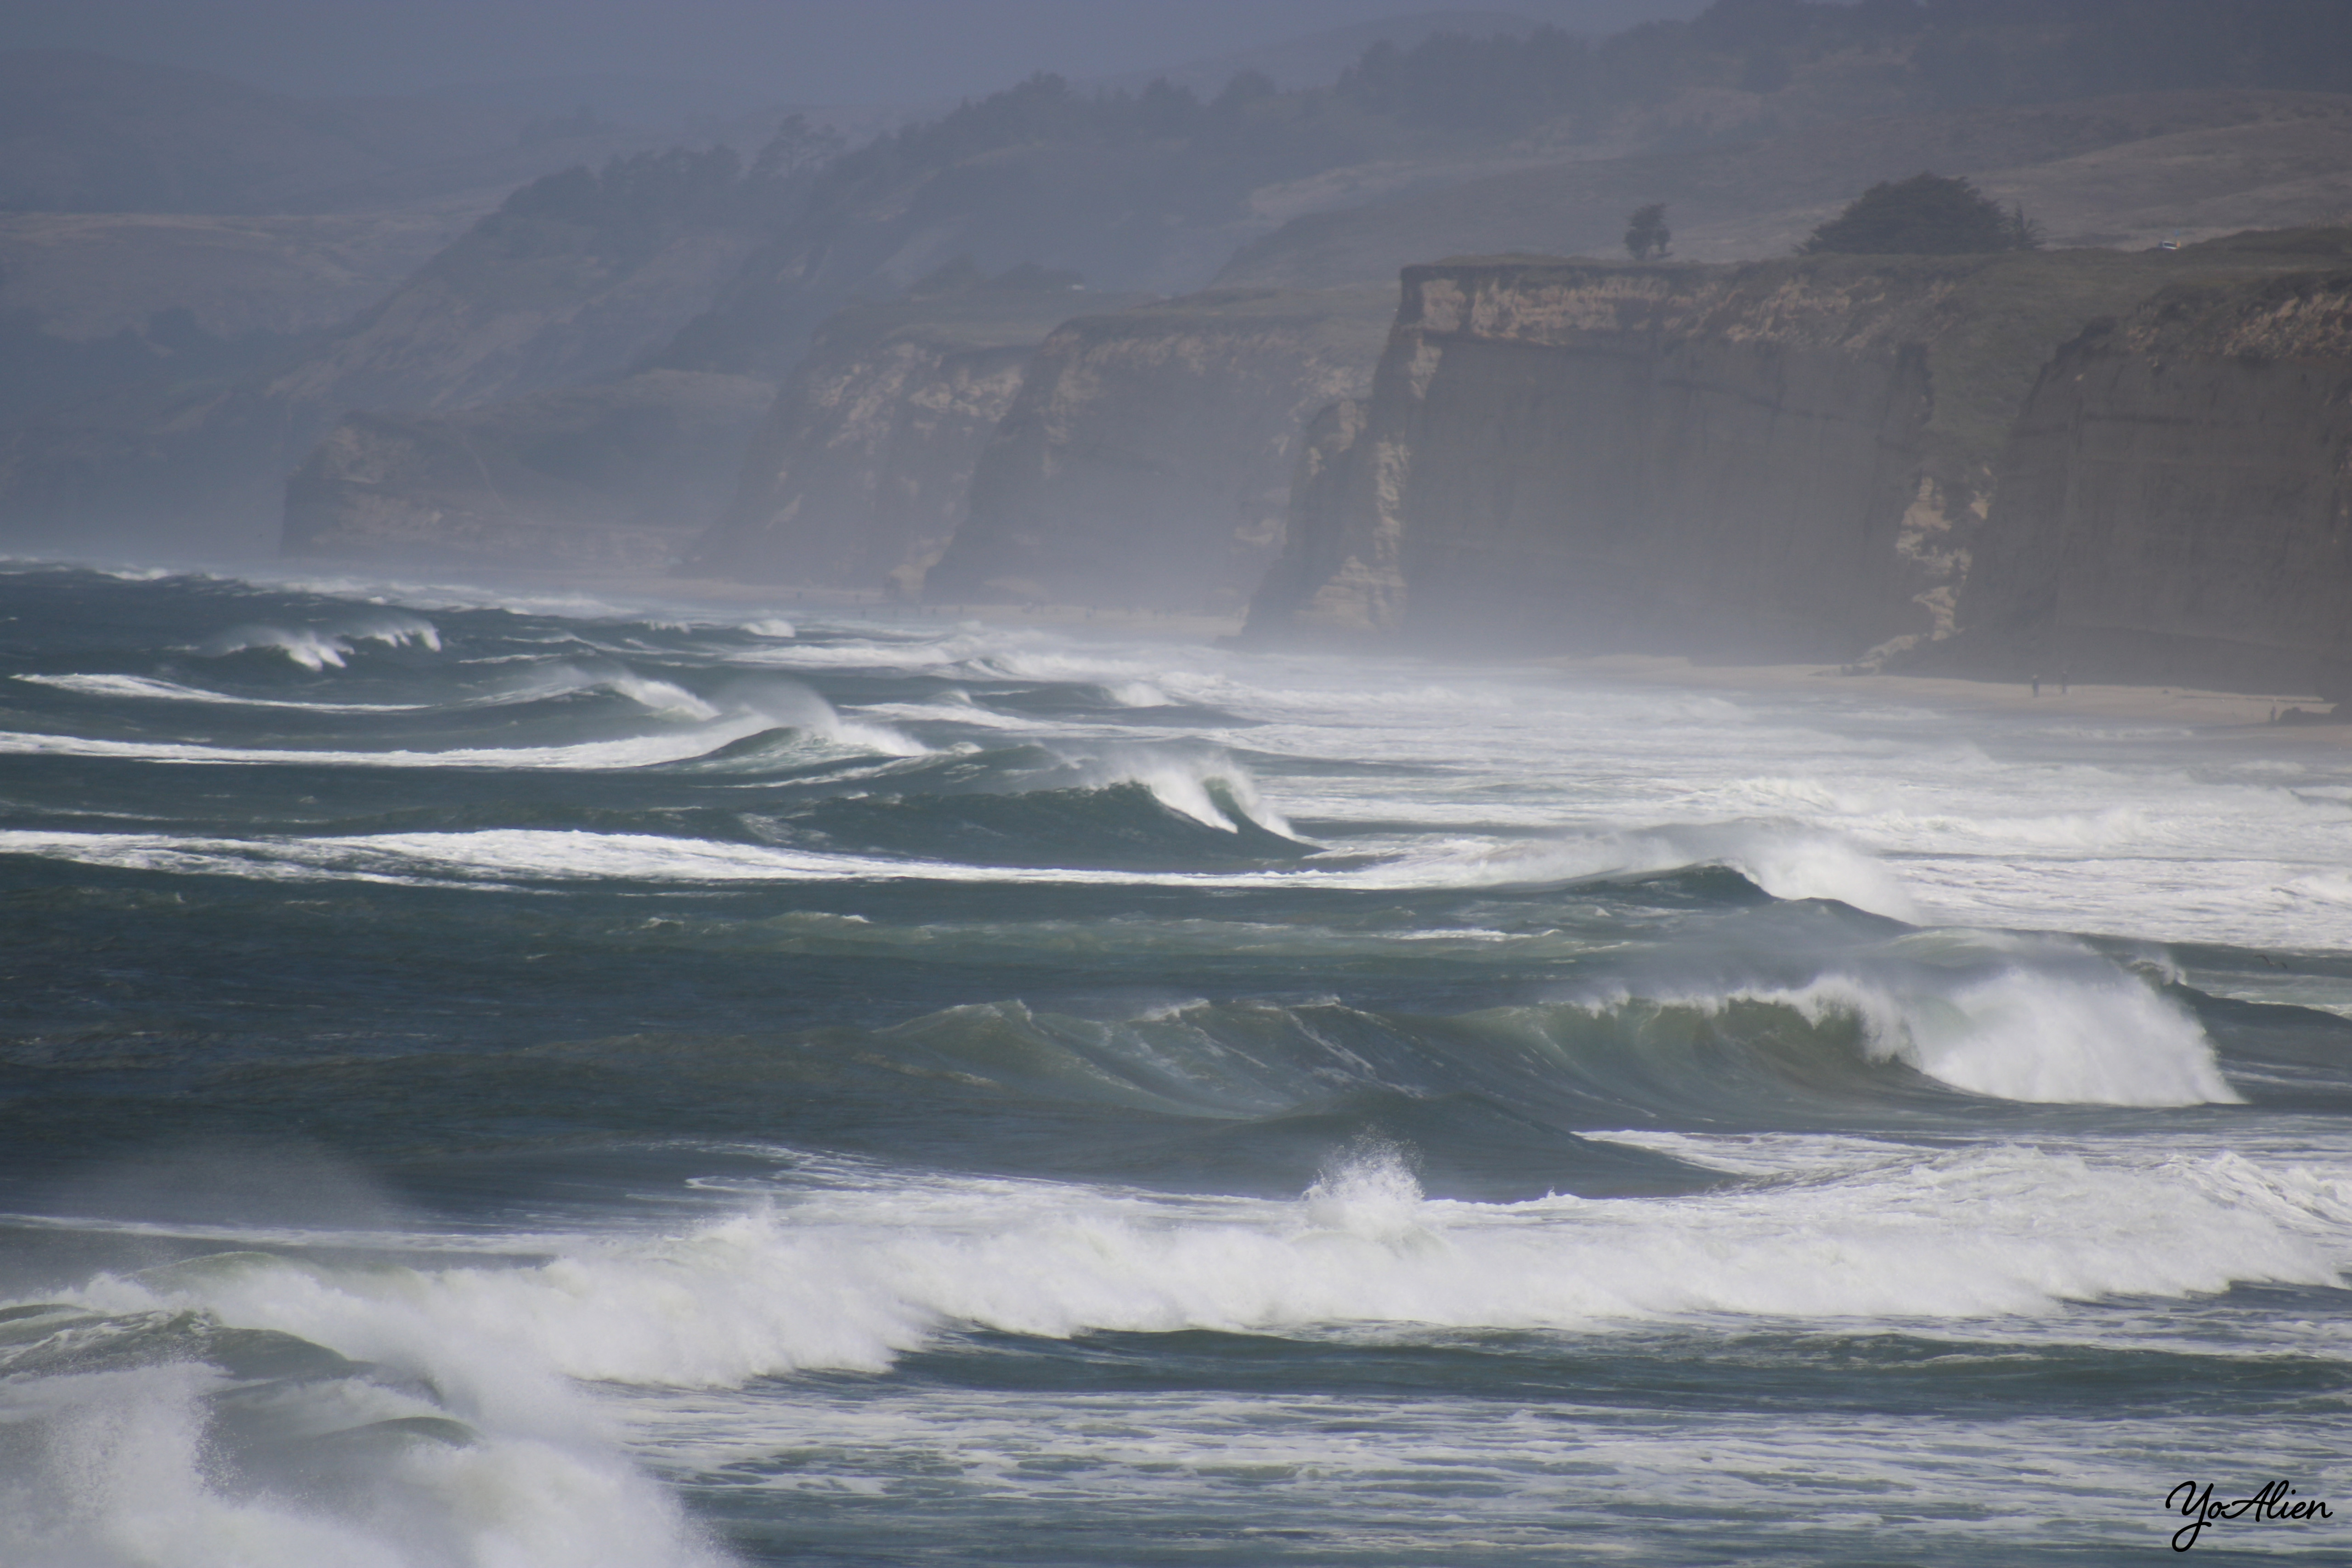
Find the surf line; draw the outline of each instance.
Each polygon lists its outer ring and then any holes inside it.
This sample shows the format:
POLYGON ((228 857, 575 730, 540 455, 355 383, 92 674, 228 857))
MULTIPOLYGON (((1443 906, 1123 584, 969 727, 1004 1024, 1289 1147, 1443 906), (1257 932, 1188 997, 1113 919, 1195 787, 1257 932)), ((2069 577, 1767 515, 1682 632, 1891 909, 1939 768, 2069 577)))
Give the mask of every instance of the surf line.
POLYGON ((2333 1518, 2328 1503, 2313 1498, 2288 1502, 2295 1489, 2283 1479, 2269 1482, 2251 1497, 2218 1502, 2212 1499, 2212 1483, 2207 1482, 2200 1492, 2195 1481, 2182 1481, 2167 1494, 2166 1508, 2193 1521, 2172 1534, 2171 1544, 2174 1551, 2182 1553, 2191 1549, 2207 1525, 2219 1520, 2234 1520, 2249 1516, 2258 1521, 2288 1521, 2333 1518))

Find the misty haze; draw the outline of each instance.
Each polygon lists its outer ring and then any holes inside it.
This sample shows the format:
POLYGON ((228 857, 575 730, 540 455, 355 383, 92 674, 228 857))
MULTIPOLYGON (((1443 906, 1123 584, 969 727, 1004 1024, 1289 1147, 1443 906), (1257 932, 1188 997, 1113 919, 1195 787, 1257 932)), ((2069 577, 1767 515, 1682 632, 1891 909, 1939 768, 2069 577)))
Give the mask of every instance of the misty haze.
POLYGON ((2182 1551, 2336 1560, 2352 1543, 2352 29, 2341 0, 90 0, 0 21, 0 1563, 26 1568, 706 1568, 756 1564, 2089 1564, 2182 1551))

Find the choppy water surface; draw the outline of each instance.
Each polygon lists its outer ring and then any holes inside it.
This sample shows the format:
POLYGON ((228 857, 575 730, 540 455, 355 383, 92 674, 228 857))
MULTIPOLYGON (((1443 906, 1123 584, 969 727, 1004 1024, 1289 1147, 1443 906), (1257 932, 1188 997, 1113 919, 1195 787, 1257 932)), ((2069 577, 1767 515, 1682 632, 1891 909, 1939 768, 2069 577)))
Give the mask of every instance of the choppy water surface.
POLYGON ((651 616, 606 605, 16 567, 0 574, 0 1562, 38 1564, 1312 1563, 2100 1563, 2164 1550, 2178 1481, 2238 1495, 2274 1477, 2336 1504, 2332 1522, 2214 1525, 2197 1550, 2323 1557, 2352 1550, 2352 771, 2336 751, 2036 716, 1959 726, 1847 684, 1773 700, 1565 684, 1557 671, 1229 651, 841 617, 651 616))

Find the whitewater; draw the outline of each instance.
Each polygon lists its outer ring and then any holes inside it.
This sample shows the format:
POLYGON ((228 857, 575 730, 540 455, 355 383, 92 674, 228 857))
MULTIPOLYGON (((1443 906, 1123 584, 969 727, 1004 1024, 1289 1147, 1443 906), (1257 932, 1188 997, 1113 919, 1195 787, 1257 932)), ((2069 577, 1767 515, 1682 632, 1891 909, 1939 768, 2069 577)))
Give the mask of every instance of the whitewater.
POLYGON ((0 563, 0 1563, 34 1568, 507 1568, 782 1563, 2095 1563, 2165 1551, 2179 1482, 2333 1500, 2334 1519, 2210 1526, 2198 1552, 2323 1562, 2352 1548, 2352 755, 2291 731, 2123 723, 2061 706, 1953 716, 1864 678, 1732 691, 1558 666, 1249 649, 804 605, 704 606, 379 582, 270 580, 0 563))

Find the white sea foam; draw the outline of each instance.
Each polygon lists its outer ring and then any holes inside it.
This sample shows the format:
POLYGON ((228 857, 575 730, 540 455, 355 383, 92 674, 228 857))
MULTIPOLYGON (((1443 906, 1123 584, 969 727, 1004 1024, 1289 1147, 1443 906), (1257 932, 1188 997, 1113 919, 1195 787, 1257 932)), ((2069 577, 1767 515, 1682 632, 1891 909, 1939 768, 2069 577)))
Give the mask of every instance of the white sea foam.
MULTIPOLYGON (((323 1496, 312 1489, 224 1487, 202 1397, 227 1381, 200 1366, 171 1365, 24 1382, 0 1394, 0 1420, 34 1437, 31 1468, 0 1479, 0 1560, 38 1568, 438 1568, 459 1563, 530 1568, 717 1568, 718 1558, 697 1539, 673 1500, 605 1445, 572 1435, 492 1435, 459 1447, 428 1440, 385 1446, 359 1483, 323 1496)), ((358 1414, 346 1405, 327 1414, 349 1422, 358 1414)), ((578 1406, 578 1398, 557 1391, 557 1402, 578 1406)))
POLYGON ((435 767, 504 769, 625 769, 694 759, 773 726, 764 715, 745 714, 689 731, 558 746, 365 751, 215 746, 191 742, 139 742, 25 732, 0 733, 0 753, 69 755, 131 759, 171 763, 221 765, 260 764, 311 766, 435 767))
POLYGON ((359 642, 373 642, 394 647, 415 643, 436 652, 443 647, 437 630, 430 622, 416 616, 388 612, 353 616, 325 627, 288 628, 257 624, 236 626, 208 640, 195 651, 206 657, 219 657, 257 648, 275 649, 297 664, 314 671, 344 667, 359 642))
POLYGON ((923 755, 931 749, 891 726, 842 714, 832 703, 805 683, 782 676, 763 673, 753 676, 736 676, 713 694, 731 710, 748 712, 762 717, 770 727, 787 727, 846 752, 897 757, 923 755))
POLYGON ((89 696, 324 712, 363 713, 417 711, 438 706, 434 704, 319 702, 241 696, 192 687, 157 679, 126 675, 64 674, 57 675, 18 675, 12 679, 89 696))
POLYGON ((2168 1106, 2241 1101, 2220 1071, 2211 1042, 2188 1011, 2126 971, 2056 973, 2021 967, 1932 990, 1896 991, 1880 981, 1827 978, 1800 990, 1743 992, 1738 996, 1791 1005, 1815 1023, 1833 1015, 1853 1016, 1862 1022, 1866 1049, 1879 1059, 1899 1059, 1933 1078, 1971 1093, 2025 1102, 2168 1106))
POLYGON ((1286 819, 1265 801, 1249 771, 1228 757, 1178 749, 1147 746, 1121 746, 1104 749, 1074 763, 1084 784, 1091 788, 1128 783, 1142 784, 1169 810, 1213 828, 1234 833, 1240 826, 1216 799, 1214 792, 1223 792, 1240 813, 1254 823, 1287 838, 1295 836, 1286 819))
MULTIPOLYGON (((90 863, 278 879, 322 877, 599 878, 671 881, 927 880, 971 883, 1171 886, 1210 888, 1349 887, 1375 889, 1490 885, 1566 876, 1558 861, 1545 860, 1541 878, 1524 861, 1501 868, 1480 856, 1429 857, 1359 869, 1288 868, 1224 873, 1148 872, 1059 867, 1005 867, 901 858, 654 835, 545 829, 486 829, 462 832, 235 839, 167 834, 0 830, 0 852, 40 855, 90 863)), ((1245 780, 1208 765, 1170 766, 1161 771, 1134 764, 1104 768, 1089 783, 1142 782, 1171 809, 1204 825, 1237 831, 1209 793, 1213 784, 1228 788, 1244 814, 1274 833, 1290 835, 1289 823, 1258 798, 1245 780)), ((537 765, 632 765, 605 758, 663 759, 625 748, 564 748, 564 760, 537 765)), ((397 762, 399 754, 327 755, 326 761, 397 762)), ((270 752, 217 760, 310 760, 310 755, 270 752)), ((1622 871, 1617 862, 1597 862, 1579 876, 1622 871)), ((431 753, 447 763, 460 754, 431 753)))
POLYGON ((1307 1332, 1335 1328, 1573 1329, 1711 1314, 1769 1318, 1972 1318, 2045 1314, 2072 1300, 2213 1292, 2242 1279, 2327 1285, 2352 1256, 2352 1172, 2281 1173, 2233 1155, 2107 1161, 1997 1145, 1924 1157, 1914 1152, 1799 1182, 1680 1198, 1478 1204, 1423 1200, 1396 1159, 1374 1151, 1326 1177, 1299 1203, 1132 1196, 1056 1184, 929 1180, 812 1192, 669 1238, 567 1244, 564 1257, 537 1267, 356 1269, 259 1261, 191 1279, 99 1279, 76 1295, 102 1311, 202 1307, 230 1323, 291 1332, 353 1357, 428 1374, 457 1414, 498 1432, 552 1439, 570 1420, 552 1377, 708 1387, 813 1368, 878 1368, 958 1324, 1056 1337, 1093 1331, 1307 1332))
POLYGON ((1057 725, 1027 716, 1003 713, 976 703, 962 689, 950 688, 927 702, 874 703, 857 710, 866 720, 885 719, 896 723, 917 722, 948 723, 1000 731, 1068 736, 1086 732, 1080 727, 1067 724, 1057 725))
POLYGON ((669 717, 705 721, 719 719, 721 710, 673 682, 646 678, 626 671, 600 678, 594 684, 625 697, 650 711, 669 717))
POLYGON ((1835 899, 1863 910, 1909 921, 1921 918, 1916 903, 1886 865, 1844 836, 1787 821, 1673 826, 1534 840, 1463 839, 1425 847, 1365 875, 1375 886, 1509 886, 1647 877, 1691 868, 1719 864, 1739 871, 1776 899, 1835 899))

